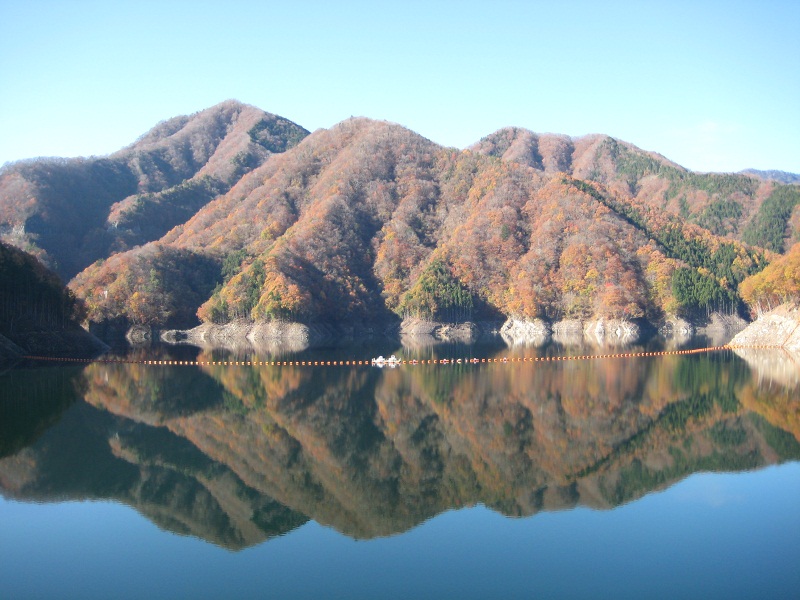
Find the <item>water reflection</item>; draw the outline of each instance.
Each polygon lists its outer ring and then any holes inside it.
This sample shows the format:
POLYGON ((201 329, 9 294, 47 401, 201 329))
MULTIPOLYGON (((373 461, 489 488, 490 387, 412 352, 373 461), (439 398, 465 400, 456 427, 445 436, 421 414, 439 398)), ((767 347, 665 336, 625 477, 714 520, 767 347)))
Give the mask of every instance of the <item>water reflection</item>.
MULTIPOLYGON (((483 504, 506 515, 519 516, 578 506, 610 508, 669 485, 696 471, 735 471, 800 458, 800 389, 796 380, 765 378, 730 351, 706 355, 537 363, 402 367, 398 369, 217 366, 177 367, 94 363, 83 370, 57 369, 15 372, 3 382, 3 451, 0 460, 0 484, 4 495, 20 499, 110 498, 129 504, 166 530, 193 535, 230 548, 242 548, 292 530, 310 518, 357 539, 400 533, 449 508, 483 504), (30 411, 23 420, 14 415, 21 405, 46 407, 30 411), (23 424, 13 432, 5 432, 11 422, 23 424)), ((418 351, 468 357, 477 351, 473 346, 436 346, 418 351)), ((203 350, 198 360, 220 359, 203 350)), ((499 358, 510 351, 488 348, 499 358)))

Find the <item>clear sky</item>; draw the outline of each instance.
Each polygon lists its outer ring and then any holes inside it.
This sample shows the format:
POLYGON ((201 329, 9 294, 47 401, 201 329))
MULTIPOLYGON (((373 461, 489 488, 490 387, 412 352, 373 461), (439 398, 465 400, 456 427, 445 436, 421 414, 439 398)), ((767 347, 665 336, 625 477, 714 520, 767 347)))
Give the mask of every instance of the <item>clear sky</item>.
POLYGON ((29 157, 104 155, 131 143, 156 123, 179 114, 191 114, 231 97, 283 116, 313 131, 357 115, 397 122, 438 143, 462 148, 507 125, 576 136, 601 132, 660 153, 686 167, 702 171, 736 171, 749 167, 800 172, 800 1, 621 1, 519 1, 336 2, 174 1, 0 0, 0 163, 29 157))

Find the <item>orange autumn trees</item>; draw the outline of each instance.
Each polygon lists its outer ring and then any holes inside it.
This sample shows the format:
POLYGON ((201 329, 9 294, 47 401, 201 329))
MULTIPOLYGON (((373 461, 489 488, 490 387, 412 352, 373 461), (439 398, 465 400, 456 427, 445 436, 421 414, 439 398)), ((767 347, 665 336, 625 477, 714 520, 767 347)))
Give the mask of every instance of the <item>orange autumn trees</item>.
POLYGON ((529 199, 524 209, 528 225, 527 251, 513 262, 509 272, 509 286, 503 312, 525 317, 584 318, 595 316, 637 318, 658 308, 652 301, 648 282, 643 274, 647 267, 649 256, 638 255, 636 250, 647 243, 646 237, 592 197, 558 180, 552 180, 529 199))
POLYGON ((132 324, 167 327, 180 325, 192 321, 196 308, 212 291, 220 269, 217 262, 205 256, 186 250, 167 247, 156 244, 149 244, 136 253, 126 253, 115 255, 107 260, 96 263, 73 280, 70 287, 80 297, 85 298, 90 320, 96 322, 111 321, 122 319, 132 324))
POLYGON ((188 116, 180 116, 160 123, 132 144, 106 157, 74 158, 42 158, 16 162, 0 168, 0 239, 33 252, 47 262, 67 281, 94 262, 135 246, 158 240, 172 228, 185 222, 221 193, 226 192, 248 172, 263 164, 267 158, 295 145, 309 132, 284 118, 232 100, 188 116))
POLYGON ((777 259, 760 272, 744 280, 739 287, 740 294, 754 313, 759 314, 772 309, 783 303, 800 303, 800 242, 793 245, 787 254, 777 259))
POLYGON ((767 263, 763 252, 722 237, 659 207, 654 199, 677 190, 721 202, 753 203, 762 190, 748 178, 696 178, 671 163, 600 135, 575 140, 561 136, 537 136, 523 130, 507 130, 465 151, 442 147, 398 125, 356 117, 307 136, 295 146, 273 154, 159 241, 120 253, 85 270, 72 286, 88 299, 91 321, 117 317, 157 325, 211 321, 279 319, 309 322, 382 322, 409 316, 442 320, 493 319, 508 316, 551 319, 596 317, 657 320, 674 312, 735 306, 735 285, 767 263), (198 276, 179 275, 170 265, 192 265, 198 276), (704 293, 692 295, 693 281, 704 293))

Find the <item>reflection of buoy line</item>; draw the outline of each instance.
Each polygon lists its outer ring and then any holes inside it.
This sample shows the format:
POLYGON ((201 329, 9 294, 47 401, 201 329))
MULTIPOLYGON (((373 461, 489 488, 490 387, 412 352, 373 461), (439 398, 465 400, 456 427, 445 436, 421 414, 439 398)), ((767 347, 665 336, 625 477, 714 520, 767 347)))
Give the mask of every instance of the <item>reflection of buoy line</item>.
POLYGON ((284 361, 243 361, 229 360, 223 361, 135 360, 120 358, 99 358, 93 359, 35 356, 24 356, 23 359, 41 361, 83 363, 123 364, 137 364, 153 366, 237 366, 278 367, 282 366, 301 367, 316 367, 329 366, 338 367, 369 366, 388 367, 427 365, 457 365, 504 364, 579 361, 606 359, 635 358, 698 354, 728 350, 737 348, 772 349, 782 348, 777 345, 754 345, 750 346, 738 345, 719 346, 685 350, 680 350, 565 356, 519 357, 484 358, 398 359, 393 355, 387 359, 380 357, 367 360, 354 360, 324 361, 320 360, 284 361))

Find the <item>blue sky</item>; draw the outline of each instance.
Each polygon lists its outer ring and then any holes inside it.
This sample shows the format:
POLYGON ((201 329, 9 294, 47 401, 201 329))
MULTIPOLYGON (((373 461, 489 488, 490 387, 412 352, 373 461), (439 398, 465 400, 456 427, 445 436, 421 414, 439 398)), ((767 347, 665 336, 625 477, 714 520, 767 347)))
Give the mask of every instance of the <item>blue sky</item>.
POLYGON ((327 128, 354 114, 397 122, 440 144, 463 148, 503 126, 514 125, 537 131, 569 134, 607 133, 699 171, 736 171, 748 167, 800 171, 800 2, 632 2, 446 2, 260 2, 80 1, 0 0, 0 163, 36 156, 104 155, 129 144, 160 120, 201 110, 231 97, 293 120, 308 129, 327 128))

